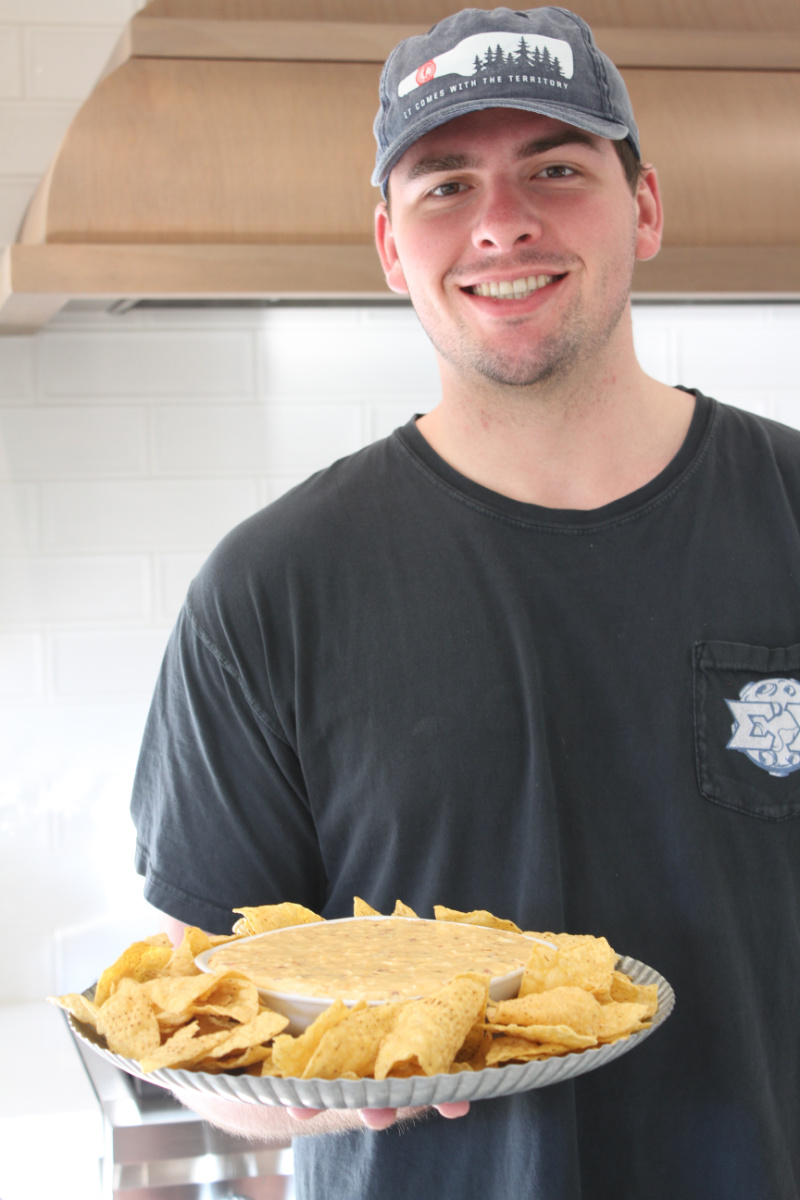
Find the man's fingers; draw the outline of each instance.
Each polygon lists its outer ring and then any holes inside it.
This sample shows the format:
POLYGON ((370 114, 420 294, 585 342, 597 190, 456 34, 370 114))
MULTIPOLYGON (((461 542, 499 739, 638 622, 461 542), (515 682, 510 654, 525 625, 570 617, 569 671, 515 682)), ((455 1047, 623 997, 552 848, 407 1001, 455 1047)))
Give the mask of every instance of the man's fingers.
POLYGON ((360 1116, 363 1123, 369 1128, 375 1130, 384 1130, 396 1122, 397 1110, 394 1108, 379 1108, 377 1109, 364 1109, 360 1110, 360 1116))
MULTIPOLYGON (((387 1128, 396 1122, 397 1112, 396 1108, 367 1109, 359 1110, 359 1115, 364 1125, 373 1130, 381 1130, 387 1128)), ((302 1121, 310 1119, 326 1110, 303 1107, 287 1107, 286 1111, 295 1118, 302 1121)))
MULTIPOLYGON (((398 1109, 393 1108, 368 1108, 359 1110, 360 1119, 367 1128, 378 1131, 388 1128, 396 1122, 398 1109)), ((468 1101, 458 1101, 434 1106, 441 1115, 449 1120, 465 1116, 469 1112, 470 1105, 468 1101)), ((286 1111, 297 1120, 304 1121, 308 1120, 325 1110, 303 1107, 287 1107, 286 1111)), ((403 1110, 404 1114, 423 1111, 423 1109, 403 1110)))
POLYGON ((438 1112, 445 1118, 452 1119, 465 1116, 469 1112, 470 1104, 467 1100, 466 1101, 450 1102, 435 1106, 438 1112))

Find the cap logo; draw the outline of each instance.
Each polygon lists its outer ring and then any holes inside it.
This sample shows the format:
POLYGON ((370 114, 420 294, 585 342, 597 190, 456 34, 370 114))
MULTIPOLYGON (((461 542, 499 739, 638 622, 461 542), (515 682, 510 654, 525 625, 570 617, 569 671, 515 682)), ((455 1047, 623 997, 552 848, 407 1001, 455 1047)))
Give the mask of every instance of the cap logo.
POLYGON ((435 78, 447 75, 474 76, 507 70, 530 72, 563 80, 571 79, 574 71, 572 49, 566 41, 554 38, 497 31, 471 35, 449 50, 426 62, 403 79, 398 86, 398 96, 402 97, 435 78))

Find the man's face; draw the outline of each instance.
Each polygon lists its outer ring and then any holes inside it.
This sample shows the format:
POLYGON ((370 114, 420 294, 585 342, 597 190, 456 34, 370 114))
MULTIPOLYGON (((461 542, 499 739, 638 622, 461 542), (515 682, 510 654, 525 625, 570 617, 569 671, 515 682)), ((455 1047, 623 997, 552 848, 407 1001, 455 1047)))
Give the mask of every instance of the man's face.
POLYGON ((390 287, 409 294, 422 323, 445 365, 457 373, 515 387, 562 377, 612 343, 628 305, 634 261, 656 254, 660 240, 661 214, 654 172, 647 173, 634 197, 612 143, 546 117, 513 109, 488 109, 457 118, 416 141, 394 168, 390 180, 391 219, 384 205, 377 206, 376 231, 378 247, 390 287))

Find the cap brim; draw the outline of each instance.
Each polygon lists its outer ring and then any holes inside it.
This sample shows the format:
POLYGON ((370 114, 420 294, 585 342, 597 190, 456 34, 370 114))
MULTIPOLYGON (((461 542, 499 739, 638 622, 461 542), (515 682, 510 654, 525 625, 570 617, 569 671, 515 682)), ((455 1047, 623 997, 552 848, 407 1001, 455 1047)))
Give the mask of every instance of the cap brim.
MULTIPOLYGON (((393 168, 411 146, 427 133, 467 113, 492 108, 512 108, 535 113, 553 118, 598 136, 617 141, 630 137, 632 132, 624 123, 603 119, 561 102, 549 102, 545 100, 514 100, 498 98, 495 102, 485 100, 470 102, 462 99, 451 105, 440 108, 415 122, 407 137, 398 139, 390 145, 377 162, 371 178, 372 186, 380 186, 385 182, 393 168)), ((634 147, 639 155, 638 144, 634 143, 634 147)))

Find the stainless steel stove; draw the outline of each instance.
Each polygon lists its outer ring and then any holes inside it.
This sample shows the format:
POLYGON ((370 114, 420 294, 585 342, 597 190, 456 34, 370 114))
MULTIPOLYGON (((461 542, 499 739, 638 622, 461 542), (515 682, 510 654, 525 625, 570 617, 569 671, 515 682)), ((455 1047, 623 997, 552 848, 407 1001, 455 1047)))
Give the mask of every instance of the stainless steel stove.
POLYGON ((167 1090, 125 1074, 75 1039, 76 1045, 104 1114, 105 1147, 102 1165, 102 1200, 290 1200, 294 1200, 291 1145, 262 1144, 234 1137, 208 1124, 178 1103, 167 1090))

